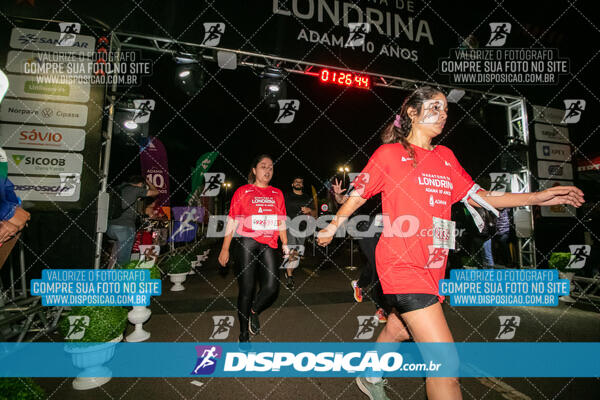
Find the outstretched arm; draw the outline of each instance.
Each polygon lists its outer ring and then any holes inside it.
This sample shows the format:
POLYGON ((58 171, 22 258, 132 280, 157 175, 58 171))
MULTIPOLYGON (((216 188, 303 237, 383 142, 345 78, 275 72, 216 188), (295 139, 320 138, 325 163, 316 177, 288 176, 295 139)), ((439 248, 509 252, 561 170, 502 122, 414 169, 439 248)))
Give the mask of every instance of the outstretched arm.
MULTIPOLYGON (((563 204, 567 205, 571 205, 575 207, 580 207, 585 201, 583 197, 584 193, 575 186, 556 186, 539 192, 523 193, 505 193, 485 191, 479 191, 478 194, 487 202, 495 208, 505 208, 536 205, 541 206, 547 206, 563 204)), ((477 203, 470 198, 468 203, 474 206, 481 207, 477 203)))
POLYGON ((363 198, 354 190, 338 211, 335 217, 327 227, 319 232, 317 236, 317 241, 320 246, 325 246, 330 243, 338 227, 344 223, 348 218, 351 215, 361 206, 367 201, 363 198))

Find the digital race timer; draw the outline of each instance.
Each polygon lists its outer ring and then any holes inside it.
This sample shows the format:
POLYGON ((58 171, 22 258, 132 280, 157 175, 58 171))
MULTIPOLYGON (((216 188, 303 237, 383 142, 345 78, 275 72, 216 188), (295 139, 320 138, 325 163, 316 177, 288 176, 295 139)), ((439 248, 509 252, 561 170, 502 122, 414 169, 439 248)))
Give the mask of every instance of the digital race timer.
POLYGON ((359 75, 354 73, 348 72, 338 71, 326 69, 322 69, 319 74, 320 81, 326 83, 331 83, 343 86, 358 87, 356 88, 369 89, 370 87, 370 77, 366 75, 359 75))

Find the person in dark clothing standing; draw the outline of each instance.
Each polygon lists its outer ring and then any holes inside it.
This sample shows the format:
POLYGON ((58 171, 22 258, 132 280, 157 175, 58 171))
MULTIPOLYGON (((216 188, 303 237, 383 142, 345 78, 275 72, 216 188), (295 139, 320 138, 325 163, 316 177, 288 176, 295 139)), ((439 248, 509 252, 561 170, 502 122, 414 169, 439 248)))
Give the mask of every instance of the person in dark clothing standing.
POLYGON ((117 265, 123 265, 130 261, 131 251, 135 240, 136 230, 136 213, 135 204, 138 198, 147 197, 155 197, 160 193, 151 183, 145 182, 142 176, 137 175, 129 178, 120 189, 121 207, 123 211, 118 217, 110 221, 107 234, 110 238, 117 241, 117 265))
POLYGON ((290 220, 288 226, 287 239, 288 237, 288 246, 290 250, 290 256, 286 264, 286 285, 290 291, 294 288, 293 271, 298 267, 302 251, 299 250, 300 246, 304 246, 306 235, 307 218, 316 217, 316 211, 313 200, 310 196, 303 191, 304 185, 304 179, 298 175, 292 182, 292 191, 288 192, 284 195, 287 214, 290 220))

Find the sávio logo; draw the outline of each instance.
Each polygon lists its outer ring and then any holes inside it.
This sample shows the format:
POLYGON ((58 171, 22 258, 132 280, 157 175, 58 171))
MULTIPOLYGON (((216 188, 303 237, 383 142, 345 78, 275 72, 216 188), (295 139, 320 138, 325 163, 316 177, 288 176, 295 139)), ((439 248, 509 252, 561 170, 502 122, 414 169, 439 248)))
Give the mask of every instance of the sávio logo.
POLYGON ((491 23, 489 24, 491 32, 490 38, 486 45, 486 46, 491 47, 500 47, 504 45, 506 41, 507 37, 511 30, 511 24, 506 22, 501 23, 491 23))
POLYGON ((225 173, 204 173, 205 184, 201 196, 213 197, 218 195, 220 191, 222 184, 224 183, 225 173))
POLYGON ((18 166, 25 157, 25 155, 19 155, 13 154, 12 156, 14 163, 18 166))
POLYGON ((201 346, 196 346, 196 350, 198 357, 196 365, 191 375, 208 375, 213 373, 217 365, 217 360, 221 358, 222 354, 222 350, 221 346, 211 346, 203 345, 201 346))
POLYGON ((498 335, 496 337, 497 340, 509 340, 514 338, 516 332, 516 328, 520 326, 520 316, 499 316, 500 324, 498 335))
POLYGON ((132 120, 137 123, 147 123, 150 117, 150 113, 155 110, 155 101, 150 99, 136 99, 138 100, 133 100, 134 106, 136 110, 132 120))
POLYGON ((288 249, 289 251, 287 257, 285 257, 281 267, 281 269, 294 269, 298 267, 300 259, 304 254, 305 250, 305 245, 288 245, 288 249))
POLYGON ((375 329, 378 325, 379 321, 377 317, 378 316, 370 315, 368 316, 357 316, 358 324, 358 329, 356 334, 354 337, 355 340, 368 340, 372 338, 375 331, 375 329))
POLYGON ((508 192, 511 181, 511 175, 508 173, 489 173, 491 182, 490 191, 493 192, 503 192, 501 193, 508 192))
POLYGON ((370 23, 349 23, 348 26, 350 33, 347 41, 345 47, 363 46, 366 38, 366 34, 370 32, 370 23))
POLYGON ((569 262, 565 268, 568 269, 581 269, 584 267, 588 257, 590 256, 591 249, 591 245, 569 245, 569 247, 571 254, 569 262))
POLYGON ((54 143, 58 144, 62 142, 63 137, 60 132, 54 132, 48 131, 44 133, 37 131, 34 128, 30 131, 25 130, 20 132, 19 137, 20 140, 43 144, 46 143, 54 143))
POLYGON ((61 34, 59 39, 56 44, 58 46, 72 47, 75 44, 76 36, 80 31, 81 27, 81 23, 62 22, 64 23, 59 23, 59 27, 61 34))
POLYGON ((440 116, 440 112, 445 109, 445 103, 441 100, 426 100, 423 104, 423 116, 420 122, 424 124, 434 124, 438 122, 440 116))
POLYGON ((60 179, 60 186, 57 195, 58 196, 68 197, 73 195, 76 191, 77 187, 80 183, 80 173, 59 173, 60 179))
POLYGON ((350 193, 350 195, 354 195, 363 196, 366 186, 369 182, 370 178, 370 173, 349 173, 348 176, 351 181, 351 185, 353 189, 350 193))
POLYGON ((300 101, 295 99, 279 99, 278 102, 279 108, 279 112, 277 117, 274 123, 288 124, 294 121, 295 115, 299 108, 300 101))
POLYGON ((579 122, 581 115, 582 111, 584 110, 586 105, 586 101, 582 99, 572 99, 568 100, 564 100, 565 108, 565 113, 561 123, 565 123, 570 124, 579 122))
POLYGON ((201 44, 207 46, 218 46, 220 42, 221 38, 224 33, 225 29, 225 24, 220 22, 216 23, 210 23, 206 22, 208 23, 203 23, 204 29, 204 36, 203 40, 201 44))
POLYGON ((89 327, 90 317, 88 316, 68 316, 69 329, 65 338, 67 340, 78 340, 82 339, 85 333, 87 327, 89 327))
POLYGON ((446 259, 449 253, 449 248, 436 247, 433 245, 428 245, 429 257, 425 268, 432 269, 438 269, 443 268, 446 259))
POLYGON ((226 339, 229 335, 230 330, 233 326, 234 318, 233 316, 212 316, 214 326, 213 331, 209 338, 209 339, 214 340, 222 340, 226 339))

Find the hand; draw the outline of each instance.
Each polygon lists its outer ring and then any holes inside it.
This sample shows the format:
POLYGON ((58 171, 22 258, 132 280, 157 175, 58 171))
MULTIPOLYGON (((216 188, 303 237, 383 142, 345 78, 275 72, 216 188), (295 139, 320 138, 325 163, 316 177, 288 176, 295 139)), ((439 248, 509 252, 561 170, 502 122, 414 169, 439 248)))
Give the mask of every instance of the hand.
POLYGON ((580 207, 585 201, 583 198, 583 192, 575 186, 556 186, 539 192, 533 193, 533 202, 532 204, 541 206, 562 205, 562 204, 569 205, 576 207, 580 207))
POLYGON ((6 221, 2 221, 1 223, 0 221, 0 243, 4 243, 6 241, 10 239, 17 234, 20 230, 18 227, 10 222, 6 221))
POLYGON ((289 248, 287 244, 283 245, 282 244, 283 256, 284 258, 288 258, 289 256, 289 248))
POLYGON ((326 228, 320 231, 317 235, 317 244, 320 246, 324 247, 328 245, 332 240, 335 233, 337 229, 336 225, 330 223, 326 228))
POLYGON ((229 260, 229 250, 227 249, 221 249, 221 251, 218 258, 218 261, 221 266, 221 267, 225 267, 229 260))
POLYGON ((20 230, 24 227, 26 223, 30 218, 30 213, 29 213, 22 208, 18 206, 15 208, 15 212, 13 216, 13 217, 8 220, 7 221, 14 225, 20 230))
POLYGON ((335 181, 335 183, 332 183, 332 188, 334 193, 338 195, 341 195, 344 191, 345 193, 346 189, 342 189, 341 186, 342 182, 340 181, 336 178, 335 181))
POLYGON ((301 212, 306 215, 312 214, 311 213, 312 210, 308 207, 301 207, 301 212))

